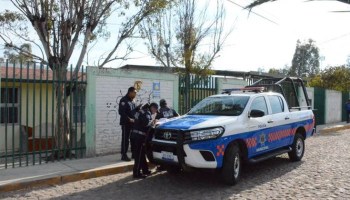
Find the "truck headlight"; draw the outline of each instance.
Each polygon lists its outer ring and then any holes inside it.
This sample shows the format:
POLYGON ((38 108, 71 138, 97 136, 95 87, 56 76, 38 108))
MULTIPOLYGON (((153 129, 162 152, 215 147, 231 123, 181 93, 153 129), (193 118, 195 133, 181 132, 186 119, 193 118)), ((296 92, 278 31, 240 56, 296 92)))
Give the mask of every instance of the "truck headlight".
POLYGON ((190 131, 190 133, 192 141, 201 140, 214 139, 222 135, 224 131, 224 128, 220 127, 216 127, 216 128, 207 129, 199 130, 190 131))

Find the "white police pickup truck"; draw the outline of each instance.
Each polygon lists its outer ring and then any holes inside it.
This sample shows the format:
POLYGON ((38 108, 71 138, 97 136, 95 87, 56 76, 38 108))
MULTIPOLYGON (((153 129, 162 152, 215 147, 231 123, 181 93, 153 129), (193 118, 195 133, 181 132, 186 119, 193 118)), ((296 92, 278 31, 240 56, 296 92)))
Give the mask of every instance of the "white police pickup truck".
POLYGON ((255 163, 287 152, 291 161, 297 161, 301 160, 304 154, 305 148, 304 140, 313 135, 315 121, 313 112, 309 109, 303 110, 291 111, 283 95, 275 92, 262 92, 263 88, 251 87, 247 88, 232 90, 223 94, 211 96, 204 99, 195 106, 185 115, 179 118, 160 124, 155 130, 152 141, 152 145, 153 163, 164 165, 169 172, 173 172, 181 169, 192 168, 219 169, 225 182, 231 185, 237 183, 241 173, 242 162, 248 162, 255 163))

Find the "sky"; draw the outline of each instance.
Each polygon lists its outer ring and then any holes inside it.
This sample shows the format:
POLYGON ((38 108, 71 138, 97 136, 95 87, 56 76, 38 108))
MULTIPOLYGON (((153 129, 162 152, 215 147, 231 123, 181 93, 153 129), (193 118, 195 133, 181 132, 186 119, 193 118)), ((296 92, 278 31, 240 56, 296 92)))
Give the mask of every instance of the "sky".
MULTIPOLYGON (((303 0, 280 0, 262 5, 253 9, 250 13, 235 4, 245 6, 250 1, 244 0, 231 0, 236 4, 226 1, 225 6, 227 15, 225 25, 230 28, 234 27, 233 31, 226 41, 223 49, 219 54, 218 58, 214 62, 212 68, 215 69, 239 71, 256 71, 260 69, 267 71, 271 68, 282 68, 286 65, 290 66, 298 39, 302 40, 306 40, 310 38, 316 41, 316 46, 319 48, 320 54, 323 58, 321 62, 321 70, 331 66, 345 64, 350 53, 350 13, 336 13, 331 11, 350 11, 350 5, 334 1, 326 1, 310 2, 303 0)), ((123 61, 117 61, 107 64, 106 67, 119 67, 127 64, 148 65, 160 65, 149 54, 144 42, 140 39, 133 40, 133 46, 136 51, 129 56, 134 59, 123 61)), ((112 32, 111 39, 106 41, 100 40, 89 53, 88 58, 89 62, 84 64, 94 65, 98 60, 101 54, 105 53, 112 47, 113 39, 117 31, 117 23, 110 18, 108 28, 112 32)), ((0 10, 9 9, 14 9, 9 0, 0 0, 0 10)), ((73 54, 73 60, 78 58, 78 52, 73 54)))

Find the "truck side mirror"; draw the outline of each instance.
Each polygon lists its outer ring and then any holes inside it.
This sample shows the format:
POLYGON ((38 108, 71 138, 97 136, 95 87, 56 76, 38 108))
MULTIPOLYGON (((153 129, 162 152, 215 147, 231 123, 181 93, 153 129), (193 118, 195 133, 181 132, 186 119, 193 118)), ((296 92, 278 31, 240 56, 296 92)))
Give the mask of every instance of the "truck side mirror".
POLYGON ((264 111, 255 109, 250 111, 249 117, 253 118, 262 117, 265 115, 264 111))

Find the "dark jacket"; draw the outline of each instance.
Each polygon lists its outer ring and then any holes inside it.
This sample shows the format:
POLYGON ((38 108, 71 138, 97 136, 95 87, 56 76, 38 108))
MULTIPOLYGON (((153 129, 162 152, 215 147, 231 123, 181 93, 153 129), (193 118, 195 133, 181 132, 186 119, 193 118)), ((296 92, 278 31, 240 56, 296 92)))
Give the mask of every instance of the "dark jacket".
POLYGON ((135 123, 133 129, 136 133, 137 132, 139 131, 143 133, 147 133, 150 128, 151 128, 151 124, 152 120, 151 112, 147 110, 139 110, 137 114, 137 119, 135 119, 135 123))
POLYGON ((134 120, 135 104, 132 100, 132 99, 127 96, 127 95, 122 98, 121 99, 119 103, 119 107, 118 111, 120 115, 120 125, 133 125, 130 122, 129 118, 134 120))
POLYGON ((345 105, 345 109, 348 111, 350 111, 350 102, 347 102, 345 105))
POLYGON ((165 118, 169 118, 167 119, 171 118, 179 116, 179 115, 175 110, 168 107, 163 107, 159 109, 159 113, 156 118, 158 119, 165 118))

